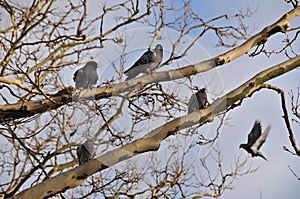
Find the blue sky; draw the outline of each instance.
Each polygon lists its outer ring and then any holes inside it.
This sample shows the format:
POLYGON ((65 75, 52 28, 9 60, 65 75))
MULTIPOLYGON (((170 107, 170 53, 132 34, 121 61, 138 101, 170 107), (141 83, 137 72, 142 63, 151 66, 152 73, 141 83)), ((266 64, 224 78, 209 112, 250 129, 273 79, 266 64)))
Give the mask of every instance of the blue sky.
MULTIPOLYGON (((258 158, 251 159, 252 165, 260 167, 257 172, 237 179, 234 184, 235 190, 226 191, 221 198, 227 199, 238 198, 250 199, 257 198, 265 198, 269 199, 274 198, 299 198, 299 183, 296 178, 292 175, 288 168, 289 164, 300 176, 300 170, 298 166, 300 162, 298 158, 282 150, 282 147, 285 146, 291 149, 287 131, 282 117, 282 113, 279 95, 273 91, 267 90, 261 90, 251 97, 244 100, 242 105, 229 113, 229 122, 230 126, 225 126, 219 139, 217 144, 222 150, 224 158, 224 163, 230 170, 230 165, 238 155, 247 156, 246 152, 239 149, 239 145, 247 141, 247 136, 250 131, 255 120, 257 119, 261 121, 263 130, 270 123, 272 127, 268 139, 261 149, 263 153, 269 161, 258 158)), ((255 27, 254 34, 262 30, 265 26, 273 23, 279 19, 282 15, 291 9, 291 6, 279 0, 267 0, 263 1, 257 0, 252 1, 242 0, 225 1, 215 0, 208 0, 193 4, 193 10, 198 12, 199 15, 205 19, 210 19, 223 14, 233 15, 240 11, 249 8, 256 11, 252 17, 244 19, 250 29, 255 27)), ((211 88, 219 89, 218 96, 213 96, 213 91, 208 89, 210 100, 232 90, 259 72, 267 68, 286 60, 287 58, 282 55, 275 55, 268 58, 264 55, 260 55, 253 58, 245 55, 221 67, 214 71, 218 73, 218 79, 211 88)), ((211 34, 202 38, 194 49, 192 49, 187 58, 187 63, 194 63, 214 57, 230 49, 216 47, 216 38, 211 34)), ((142 53, 148 46, 150 39, 145 40, 145 28, 127 31, 128 35, 133 36, 135 42, 129 42, 126 66, 131 64, 135 60, 135 56, 138 52, 142 53), (143 38, 138 36, 143 34, 143 38)), ((287 92, 291 89, 295 90, 299 84, 299 70, 295 70, 266 83, 275 85, 283 89, 287 92)), ((108 63, 118 59, 119 50, 115 51, 116 55, 104 50, 101 54, 108 59, 106 64, 102 59, 102 81, 106 78, 112 76, 108 63)), ((284 34, 278 34, 270 39, 267 45, 272 49, 277 49, 281 46, 281 42, 284 38, 284 34)), ((194 80, 204 86, 210 79, 212 72, 197 75, 194 80)), ((170 47, 166 39, 163 42, 166 53, 170 47)), ((153 128, 153 123, 149 122, 146 128, 153 128)), ((290 107, 290 99, 286 94, 288 107, 290 107)), ((164 37, 167 38, 169 29, 165 31, 164 37)), ((296 133, 298 127, 294 125, 294 130, 296 133)), ((167 70, 169 67, 165 67, 160 70, 167 70)), ((191 34, 191 39, 196 36, 191 34)), ((105 49, 111 49, 108 45, 105 49)), ((189 94, 185 93, 183 95, 189 96, 189 94)))
MULTIPOLYGON (((282 150, 282 147, 285 146, 291 149, 287 131, 282 117, 282 113, 279 95, 273 91, 267 90, 262 90, 246 100, 245 99, 241 107, 237 108, 229 114, 231 127, 225 127, 217 144, 223 149, 224 159, 229 160, 235 155, 242 153, 246 155, 245 151, 238 151, 239 144, 245 142, 248 134, 255 120, 258 119, 262 121, 263 130, 268 124, 272 125, 270 134, 265 144, 261 149, 269 161, 265 161, 258 158, 252 160, 253 164, 261 168, 255 174, 251 174, 236 180, 234 190, 225 192, 221 198, 227 199, 234 198, 242 198, 246 199, 259 198, 299 198, 300 191, 299 186, 299 182, 291 173, 288 168, 288 164, 293 168, 296 173, 300 174, 299 164, 300 162, 298 158, 282 150)), ((247 19, 250 26, 254 23, 257 29, 255 32, 261 31, 263 27, 276 21, 286 12, 290 10, 290 6, 279 0, 257 1, 201 1, 201 5, 195 4, 204 15, 211 17, 227 13, 231 14, 248 6, 258 11, 251 18, 247 19)), ((268 58, 262 55, 254 58, 249 58, 247 54, 220 68, 219 71, 222 75, 225 85, 226 90, 231 90, 233 89, 260 71, 264 69, 286 60, 284 56, 279 55, 268 58)), ((268 83, 278 86, 286 91, 287 105, 290 108, 290 100, 287 93, 291 88, 295 91, 299 83, 299 70, 297 69, 291 72, 273 80, 268 83)), ((208 38, 205 41, 201 40, 200 42, 211 56, 215 56, 227 50, 213 47, 213 41, 208 38)), ((281 45, 280 41, 284 38, 281 35, 271 38, 269 45, 276 48, 281 45)), ((299 127, 294 126, 294 131, 297 133, 299 127)), ((296 139, 298 138, 298 146, 300 141, 299 136, 296 133, 296 139)))
MULTIPOLYGON (((235 190, 226 191, 221 198, 227 199, 238 198, 250 199, 263 197, 267 199, 280 198, 298 199, 300 193, 299 182, 291 173, 288 168, 289 164, 300 176, 299 162, 299 158, 291 155, 281 149, 285 146, 291 149, 287 131, 282 117, 282 112, 280 102, 280 96, 273 91, 267 90, 261 90, 251 97, 244 100, 242 106, 236 108, 228 114, 230 126, 225 126, 217 143, 223 153, 224 161, 224 165, 230 169, 231 164, 238 155, 247 156, 246 152, 239 149, 239 145, 247 141, 247 136, 255 120, 259 119, 262 123, 263 130, 269 124, 271 124, 271 130, 268 138, 261 150, 269 161, 265 161, 259 158, 255 158, 250 160, 254 165, 260 168, 257 172, 238 179, 234 182, 235 190)), ((208 73, 201 74, 194 77, 194 81, 203 86, 208 86, 209 100, 212 101, 214 97, 218 97, 240 85, 259 72, 278 63, 285 61, 287 58, 281 55, 275 55, 269 58, 263 55, 252 58, 247 55, 245 55, 235 60, 208 73), (216 74, 217 80, 208 85, 216 74)), ((265 26, 275 22, 285 13, 291 9, 291 6, 287 4, 282 0, 233 0, 229 1, 221 0, 202 0, 192 4, 193 10, 198 12, 199 15, 205 19, 210 19, 223 14, 235 15, 240 10, 252 9, 257 11, 251 18, 244 19, 250 28, 255 27, 254 33, 261 31, 265 26)), ((214 57, 230 49, 216 47, 216 37, 209 34, 202 38, 183 61, 177 64, 181 66, 187 64, 194 63, 214 57)), ((99 71, 100 78, 99 82, 107 80, 114 74, 110 67, 111 62, 117 62, 121 51, 108 44, 102 50, 97 49, 97 53, 93 55, 94 60, 98 62, 101 67, 99 71)), ((135 42, 129 42, 127 49, 126 67, 132 64, 138 53, 142 53, 148 46, 150 39, 145 36, 147 28, 140 29, 131 29, 127 31, 129 39, 134 39, 135 42)), ((295 91, 299 84, 299 76, 300 71, 297 69, 268 82, 281 88, 288 92, 291 88, 295 91)), ((278 48, 282 45, 280 41, 284 39, 284 34, 278 34, 270 39, 268 43, 269 49, 278 48)), ((170 42, 175 34, 166 29, 164 33, 165 38, 164 43, 165 53, 168 54, 170 47, 170 42)), ((62 80, 66 86, 73 85, 71 75, 62 80)), ((185 90, 180 94, 185 98, 191 94, 191 90, 185 90)), ((151 122, 141 128, 154 128, 151 122)), ((173 67, 179 67, 174 64, 161 69, 166 70, 173 67)), ((286 94, 288 107, 290 108, 290 99, 286 94)), ((110 17, 106 19, 114 23, 115 18, 110 17)), ((300 138, 296 133, 296 138, 300 146, 300 138)), ((82 60, 82 62, 89 61, 91 57, 87 56, 86 60, 82 60)), ((298 127, 294 125, 294 130, 297 134, 298 127)), ((200 127, 200 132, 208 126, 204 127, 200 127)), ((191 39, 196 35, 190 34, 191 39)), ((70 73, 70 67, 66 71, 70 73)), ((63 69, 62 73, 67 72, 63 69)), ((293 23, 299 19, 299 16, 293 23)), ((164 149, 163 145, 160 150, 164 149)), ((121 125, 119 129, 123 129, 121 125)))

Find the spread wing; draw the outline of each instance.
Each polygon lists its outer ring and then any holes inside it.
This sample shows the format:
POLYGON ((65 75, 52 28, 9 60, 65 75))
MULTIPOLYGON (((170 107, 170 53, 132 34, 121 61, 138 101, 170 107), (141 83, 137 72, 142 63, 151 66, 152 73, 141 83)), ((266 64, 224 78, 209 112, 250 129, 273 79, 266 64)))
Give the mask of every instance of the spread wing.
POLYGON ((259 121, 255 121, 255 123, 251 131, 248 136, 248 140, 247 145, 251 147, 256 141, 260 136, 261 134, 261 123, 259 121))
POLYGON ((264 132, 255 142, 251 147, 251 148, 259 150, 262 145, 265 141, 267 137, 271 127, 272 126, 268 125, 264 132))

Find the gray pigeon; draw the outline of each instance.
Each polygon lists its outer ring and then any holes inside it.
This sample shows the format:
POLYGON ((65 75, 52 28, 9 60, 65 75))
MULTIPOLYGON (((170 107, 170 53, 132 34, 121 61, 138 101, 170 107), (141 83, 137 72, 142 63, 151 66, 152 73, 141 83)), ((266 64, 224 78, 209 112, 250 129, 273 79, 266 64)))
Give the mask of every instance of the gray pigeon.
POLYGON ((245 149, 252 157, 259 156, 267 160, 259 150, 262 145, 265 141, 267 137, 271 127, 269 124, 262 135, 261 133, 262 131, 261 124, 259 121, 255 121, 255 123, 251 131, 248 136, 248 139, 247 144, 242 144, 238 147, 245 149))
POLYGON ((125 73, 127 76, 126 81, 135 77, 141 73, 151 73, 156 69, 159 67, 163 57, 163 49, 162 45, 158 44, 153 50, 149 49, 132 65, 129 69, 125 71, 125 73))
POLYGON ((87 140, 77 148, 77 154, 79 165, 81 165, 93 159, 95 155, 95 152, 94 143, 92 139, 89 139, 87 140))
POLYGON ((207 89, 203 88, 194 94, 192 94, 188 103, 188 114, 189 114, 195 111, 205 108, 206 105, 208 104, 206 90, 207 89))
POLYGON ((82 68, 77 70, 74 74, 73 79, 74 80, 76 89, 83 88, 88 88, 97 83, 98 79, 97 69, 98 65, 96 62, 92 61, 90 61, 82 68))

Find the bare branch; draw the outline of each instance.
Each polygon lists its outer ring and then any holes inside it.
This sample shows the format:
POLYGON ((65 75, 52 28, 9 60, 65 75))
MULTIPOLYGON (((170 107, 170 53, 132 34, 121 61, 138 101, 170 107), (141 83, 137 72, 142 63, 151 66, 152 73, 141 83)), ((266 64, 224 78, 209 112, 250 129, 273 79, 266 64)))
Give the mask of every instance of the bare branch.
POLYGON ((300 155, 300 149, 297 144, 296 141, 291 125, 290 125, 288 113, 286 106, 286 102, 284 92, 283 90, 275 86, 268 84, 262 84, 261 87, 263 88, 267 88, 273 90, 274 90, 280 94, 281 100, 281 105, 283 112, 283 118, 284 120, 289 134, 289 138, 292 146, 295 152, 299 157, 300 155))
MULTIPOLYGON (((66 187, 70 188, 75 187, 84 182, 84 179, 94 173, 104 169, 126 159, 128 159, 138 154, 159 149, 161 142, 168 137, 175 134, 179 131, 197 124, 202 124, 212 121, 215 116, 224 111, 225 111, 235 103, 252 95, 256 91, 264 87, 263 83, 277 76, 293 69, 300 65, 300 56, 267 69, 259 73, 239 87, 220 98, 215 101, 206 108, 199 111, 172 120, 152 131, 142 138, 106 153, 82 166, 81 166, 50 179, 46 181, 48 191, 44 192, 36 192, 45 188, 44 184, 42 183, 23 191, 14 198, 26 198, 27 193, 30 197, 33 193, 37 196, 44 197, 49 196, 49 190, 51 190, 51 195, 66 191, 61 187, 66 187), (61 184, 54 182, 60 182, 65 180, 65 186, 61 186, 61 184)), ((154 77, 148 77, 149 79, 157 77, 165 73, 163 72, 152 75, 154 77)), ((135 81, 147 78, 141 77, 129 81, 135 82, 135 81)), ((110 92, 106 88, 106 94, 110 92)), ((119 84, 127 84, 127 82, 119 84)))

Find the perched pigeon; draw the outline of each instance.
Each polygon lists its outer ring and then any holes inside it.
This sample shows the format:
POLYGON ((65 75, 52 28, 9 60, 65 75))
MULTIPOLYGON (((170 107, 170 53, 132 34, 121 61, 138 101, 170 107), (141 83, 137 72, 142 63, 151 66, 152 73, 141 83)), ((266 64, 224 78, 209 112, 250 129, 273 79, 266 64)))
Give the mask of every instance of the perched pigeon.
POLYGON ((203 88, 194 94, 192 94, 188 103, 188 114, 189 114, 195 111, 205 108, 206 105, 208 104, 206 90, 207 89, 203 88))
POLYGON ((259 121, 255 121, 255 123, 249 135, 248 136, 248 140, 247 144, 241 144, 240 147, 241 148, 245 149, 252 157, 259 156, 267 160, 259 150, 262 145, 265 141, 267 137, 271 127, 270 125, 266 128, 263 134, 261 134, 262 129, 261 128, 261 124, 259 121))
POLYGON ((97 83, 98 79, 97 68, 98 66, 96 62, 92 61, 90 61, 82 68, 77 70, 74 74, 73 80, 75 81, 75 85, 76 89, 83 88, 88 88, 97 83))
POLYGON ((150 73, 154 71, 154 70, 158 68, 162 60, 163 56, 163 49, 162 45, 158 44, 153 50, 150 49, 141 56, 129 69, 125 71, 125 73, 127 76, 126 81, 135 77, 141 73, 150 73))
POLYGON ((77 155, 79 163, 79 165, 81 165, 93 159, 95 155, 95 152, 94 143, 92 139, 89 139, 86 141, 77 148, 77 155))

